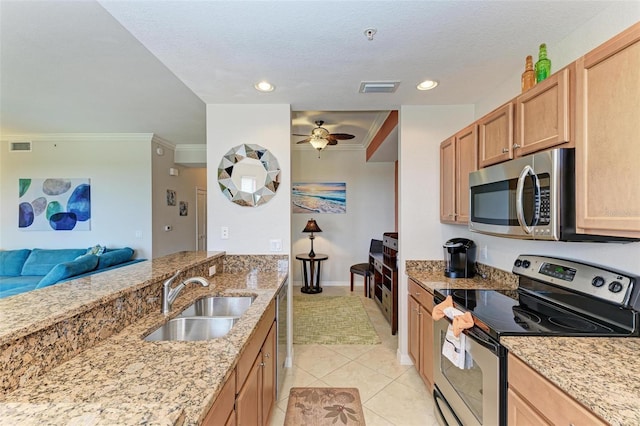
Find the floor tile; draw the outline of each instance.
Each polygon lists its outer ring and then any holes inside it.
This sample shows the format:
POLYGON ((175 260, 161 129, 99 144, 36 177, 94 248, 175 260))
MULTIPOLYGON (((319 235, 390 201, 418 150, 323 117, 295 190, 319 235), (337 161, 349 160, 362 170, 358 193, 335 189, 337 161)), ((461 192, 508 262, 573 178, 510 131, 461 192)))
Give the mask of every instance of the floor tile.
POLYGON ((363 403, 372 397, 378 392, 390 383, 393 379, 387 377, 371 369, 364 366, 357 362, 353 361, 328 374, 321 379, 333 387, 356 387, 359 391, 361 400, 363 403))
POLYGON ((381 347, 365 353, 356 359, 356 361, 370 368, 374 369, 379 373, 393 379, 400 377, 408 368, 413 368, 412 366, 404 365, 400 365, 396 356, 397 348, 381 347))
POLYGON ((429 391, 425 383, 422 379, 419 374, 414 367, 411 367, 396 380, 397 383, 403 384, 411 388, 416 392, 421 392, 428 393, 429 391))
POLYGON ((373 349, 375 349, 377 345, 332 345, 331 349, 340 354, 352 360, 353 360, 365 353, 373 349))
POLYGON ((365 418, 366 426, 400 426, 390 422, 367 408, 363 406, 363 410, 365 418))
POLYGON ((350 359, 330 349, 331 345, 296 345, 294 352, 294 364, 314 376, 320 378, 342 366, 350 361, 350 359))
POLYGON ((418 393, 408 386, 395 382, 393 382, 364 404, 367 408, 395 425, 408 426, 426 426, 437 425, 433 411, 433 403, 426 393, 418 393))

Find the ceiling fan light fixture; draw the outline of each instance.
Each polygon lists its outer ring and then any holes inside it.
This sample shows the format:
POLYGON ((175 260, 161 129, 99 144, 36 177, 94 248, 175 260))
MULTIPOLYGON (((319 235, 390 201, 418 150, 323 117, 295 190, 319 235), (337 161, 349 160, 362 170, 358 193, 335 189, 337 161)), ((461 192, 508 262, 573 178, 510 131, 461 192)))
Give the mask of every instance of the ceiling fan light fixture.
POLYGON ((329 141, 327 139, 313 136, 310 140, 309 143, 311 144, 313 148, 319 151, 323 150, 327 145, 329 141))
POLYGON ((425 80, 423 81, 417 85, 417 89, 423 91, 425 91, 433 89, 439 84, 438 81, 432 80, 425 80))
POLYGON ((275 90, 275 86, 270 83, 267 81, 259 81, 261 82, 257 82, 254 86, 258 91, 265 92, 271 92, 275 90))

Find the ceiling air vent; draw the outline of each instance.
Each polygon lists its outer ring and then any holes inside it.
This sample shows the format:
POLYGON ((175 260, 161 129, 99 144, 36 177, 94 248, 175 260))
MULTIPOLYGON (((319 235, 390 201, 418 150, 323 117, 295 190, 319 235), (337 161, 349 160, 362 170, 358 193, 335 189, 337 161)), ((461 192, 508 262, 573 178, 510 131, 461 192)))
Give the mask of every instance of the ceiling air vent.
POLYGON ((387 81, 380 82, 361 82, 359 93, 394 93, 397 89, 400 83, 401 82, 387 81))
POLYGON ((25 141, 21 142, 11 142, 10 145, 10 152, 28 152, 32 151, 32 142, 30 141, 25 141))

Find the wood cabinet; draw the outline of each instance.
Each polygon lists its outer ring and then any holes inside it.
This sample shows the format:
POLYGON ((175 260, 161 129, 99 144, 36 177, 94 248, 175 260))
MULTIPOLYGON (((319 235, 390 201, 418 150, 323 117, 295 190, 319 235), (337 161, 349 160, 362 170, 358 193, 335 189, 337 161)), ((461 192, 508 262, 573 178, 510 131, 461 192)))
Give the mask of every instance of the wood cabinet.
POLYGON ((277 347, 276 336, 277 323, 275 321, 275 302, 272 302, 267 309, 256 327, 256 331, 245 346, 232 375, 226 382, 209 412, 203 421, 204 425, 246 426, 267 425, 276 397, 276 371, 277 367, 276 352, 277 347))
POLYGON ((513 158, 514 123, 513 116, 513 103, 509 102, 486 115, 477 122, 478 126, 479 152, 479 163, 480 167, 486 167, 490 165, 502 162, 513 158))
POLYGON ((371 293, 374 300, 380 308, 384 316, 390 324, 392 335, 397 334, 398 320, 398 305, 397 301, 398 289, 398 275, 395 257, 393 260, 385 260, 383 253, 370 253, 369 257, 369 261, 374 270, 373 283, 373 292, 371 293))
POLYGON ((507 412, 508 424, 515 426, 526 425, 569 424, 594 426, 608 424, 592 412, 569 396, 532 369, 516 356, 509 354, 508 359, 508 400, 507 412))
POLYGON ((433 295, 409 278, 408 283, 408 332, 409 354, 420 376, 427 386, 430 392, 432 391, 434 382, 433 347, 433 321, 432 317, 433 301, 433 295))
POLYGON ((469 219, 469 172, 477 170, 478 158, 478 149, 477 126, 474 124, 462 130, 452 137, 441 143, 440 148, 440 219, 442 223, 468 223, 469 219))
POLYGON ((577 60, 576 95, 578 108, 576 114, 576 218, 577 231, 586 234, 596 234, 640 238, 640 188, 638 176, 638 161, 640 157, 640 144, 638 140, 638 128, 640 112, 640 24, 638 23, 577 60))
POLYGON ((535 152, 559 146, 567 147, 572 146, 570 134, 571 127, 570 112, 570 89, 575 89, 575 63, 551 76, 516 98, 516 114, 514 153, 514 157, 524 156, 535 152))

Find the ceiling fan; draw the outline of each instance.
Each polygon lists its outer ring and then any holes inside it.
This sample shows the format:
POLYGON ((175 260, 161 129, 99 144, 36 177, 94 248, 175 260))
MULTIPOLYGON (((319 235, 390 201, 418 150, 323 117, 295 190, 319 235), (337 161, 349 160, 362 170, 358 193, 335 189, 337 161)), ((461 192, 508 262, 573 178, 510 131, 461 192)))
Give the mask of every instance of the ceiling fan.
MULTIPOLYGON (((328 145, 337 145, 338 140, 345 140, 352 139, 356 136, 350 134, 342 133, 331 133, 326 129, 322 127, 325 121, 319 120, 314 122, 317 127, 313 129, 310 136, 303 140, 297 142, 297 144, 310 143, 314 149, 320 151, 328 145)), ((306 136, 308 135, 296 134, 292 134, 295 136, 306 136)))

